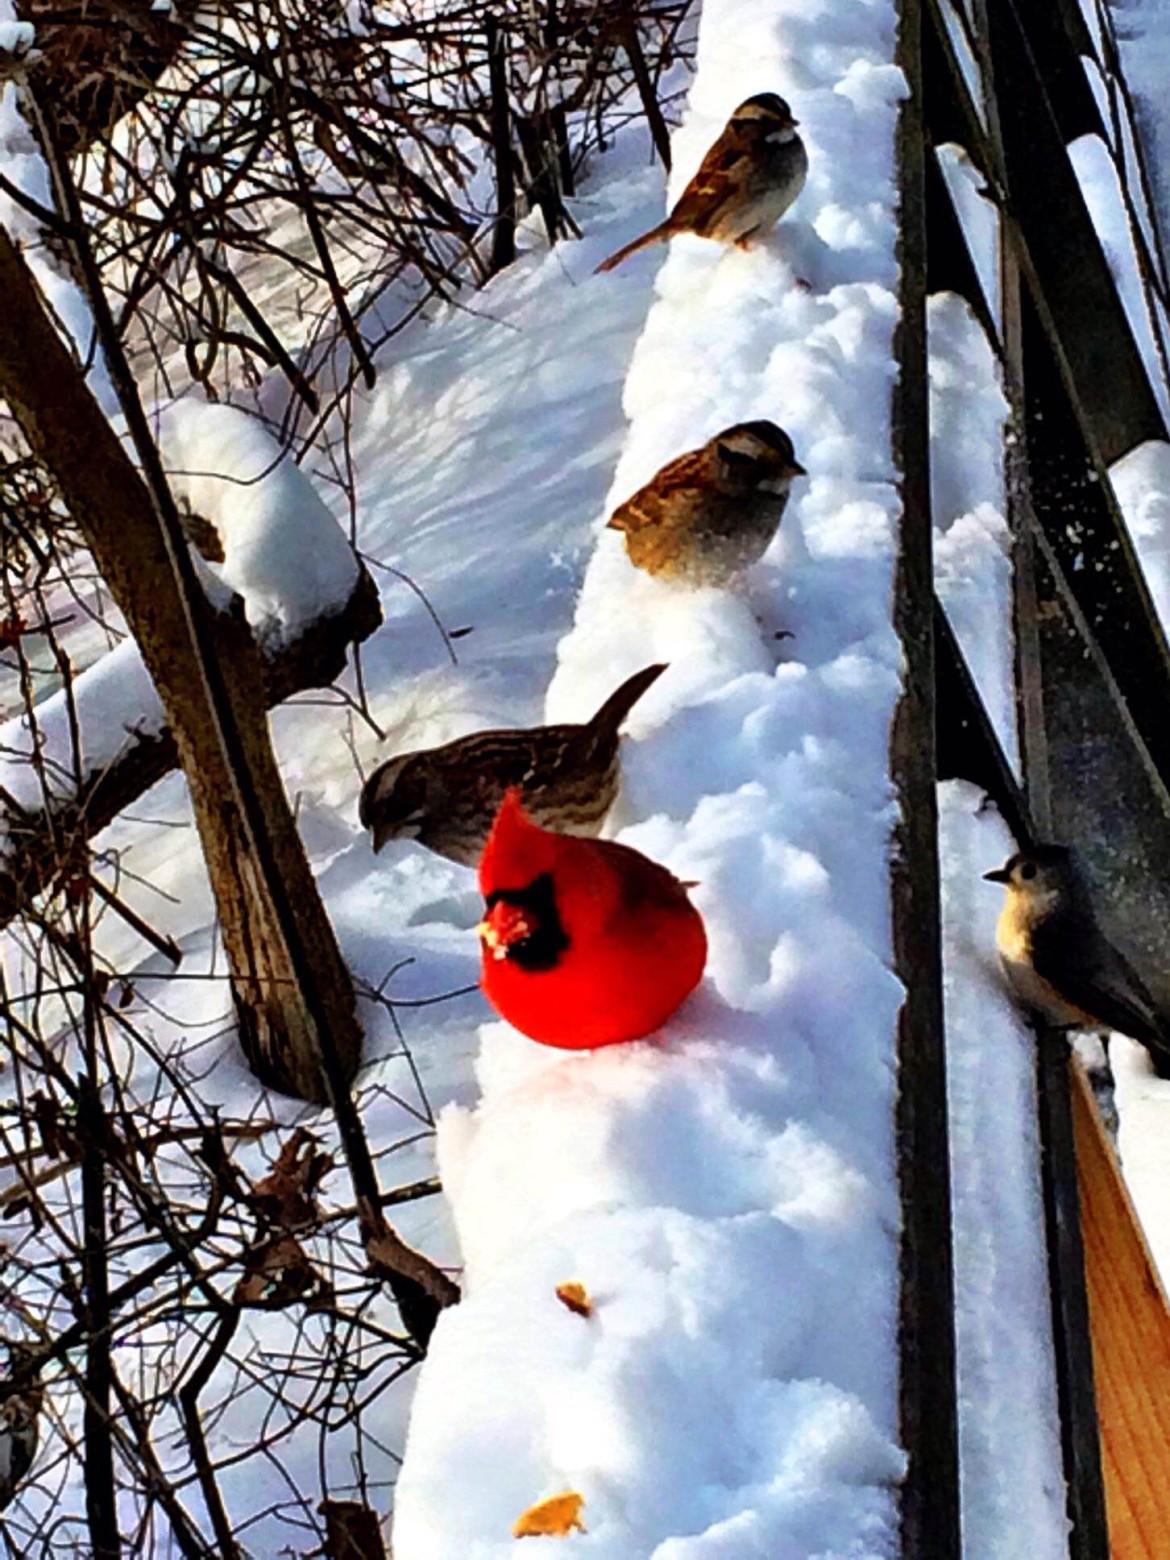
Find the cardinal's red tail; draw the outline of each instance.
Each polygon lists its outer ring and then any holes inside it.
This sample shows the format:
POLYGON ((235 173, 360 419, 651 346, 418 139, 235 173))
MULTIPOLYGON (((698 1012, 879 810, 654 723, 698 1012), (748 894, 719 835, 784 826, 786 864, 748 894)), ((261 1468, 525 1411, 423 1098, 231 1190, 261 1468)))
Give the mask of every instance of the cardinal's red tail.
POLYGON ((611 271, 633 254, 643 249, 668 238, 671 232, 669 219, 632 241, 601 262, 595 269, 594 274, 611 271))

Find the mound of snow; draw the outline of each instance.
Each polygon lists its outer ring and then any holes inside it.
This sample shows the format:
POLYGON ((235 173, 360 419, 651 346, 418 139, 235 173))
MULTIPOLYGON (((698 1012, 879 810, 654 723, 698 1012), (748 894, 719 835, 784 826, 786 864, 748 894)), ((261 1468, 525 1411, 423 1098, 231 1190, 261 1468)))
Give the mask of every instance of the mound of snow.
MULTIPOLYGON (((603 521, 545 708, 550 719, 580 717, 648 659, 671 665, 638 710, 638 741, 625 747, 621 837, 691 881, 712 941, 707 981, 655 1040, 585 1055, 548 1053, 498 1023, 481 1029, 478 1105, 446 1108, 439 1121, 439 1161, 465 1258, 465 1300, 441 1319, 420 1378, 395 1505, 394 1551, 406 1560, 487 1560, 515 1553, 511 1523, 534 1501, 571 1489, 585 1498, 573 1551, 610 1560, 774 1560, 774 1556, 893 1555, 897 1546, 896 1346, 898 1202, 893 1149, 894 1031, 902 990, 890 971, 887 845, 893 814, 886 753, 901 660, 889 613, 898 503, 889 437, 896 297, 893 139, 902 84, 889 8, 854 5, 811 13, 802 0, 706 0, 690 113, 676 140, 674 198, 738 101, 766 89, 789 98, 810 146, 809 186, 768 240, 741 254, 689 236, 671 243, 624 388, 629 431, 605 514, 669 459, 738 420, 767 416, 787 429, 811 478, 797 485, 776 541, 742 592, 677 590, 636 572, 603 521), (588 1319, 567 1312, 554 1292, 565 1281, 582 1282, 596 1303, 588 1319)), ((589 278, 593 242, 561 250, 597 316, 655 260, 646 253, 612 276, 589 278)))
POLYGON ((159 436, 170 483, 177 498, 216 529, 224 555, 222 562, 203 560, 212 578, 244 598, 248 620, 261 643, 272 649, 297 638, 312 621, 346 605, 360 572, 353 548, 305 473, 254 417, 228 405, 212 404, 193 396, 172 404, 159 417, 159 436))

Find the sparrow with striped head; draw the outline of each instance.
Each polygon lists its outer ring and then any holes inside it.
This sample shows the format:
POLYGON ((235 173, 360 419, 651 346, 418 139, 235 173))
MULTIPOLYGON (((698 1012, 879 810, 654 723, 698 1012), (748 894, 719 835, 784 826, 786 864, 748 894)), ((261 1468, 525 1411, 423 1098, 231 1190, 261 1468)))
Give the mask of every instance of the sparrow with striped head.
POLYGON ((633 565, 655 576, 693 586, 725 586, 763 556, 777 531, 795 478, 806 474, 786 433, 769 420, 757 420, 728 427, 701 447, 671 460, 646 484, 615 510, 606 525, 625 534, 627 551, 633 565))
POLYGON ((526 815, 518 788, 509 788, 495 821, 478 870, 487 910, 478 930, 482 947, 481 986, 496 1012, 525 1035, 546 1045, 567 1049, 588 1049, 641 1038, 660 1028, 700 981, 708 949, 704 925, 683 884, 662 865, 618 842, 575 838, 541 828, 526 815))
POLYGON ((595 836, 616 797, 620 782, 619 731, 633 706, 666 669, 662 663, 645 667, 621 684, 588 722, 521 729, 481 731, 436 748, 394 756, 373 772, 363 786, 359 807, 360 822, 371 831, 376 852, 392 837, 410 838, 462 865, 476 866, 507 788, 518 786, 527 809, 535 821, 568 834, 595 836))
POLYGON ((983 874, 986 880, 1005 885, 1005 899, 996 930, 997 947, 1007 979, 1018 1001, 1044 1024, 1056 1028, 1117 1031, 1145 1046, 1159 1075, 1170 1076, 1170 1027, 1139 975, 1101 929, 1089 894, 1068 847, 1039 843, 1013 855, 1002 868, 983 874))
POLYGON ((738 106, 665 221, 617 251, 596 267, 597 272, 610 271, 639 250, 686 232, 742 248, 776 224, 800 194, 807 176, 808 156, 789 105, 774 92, 755 95, 738 106))

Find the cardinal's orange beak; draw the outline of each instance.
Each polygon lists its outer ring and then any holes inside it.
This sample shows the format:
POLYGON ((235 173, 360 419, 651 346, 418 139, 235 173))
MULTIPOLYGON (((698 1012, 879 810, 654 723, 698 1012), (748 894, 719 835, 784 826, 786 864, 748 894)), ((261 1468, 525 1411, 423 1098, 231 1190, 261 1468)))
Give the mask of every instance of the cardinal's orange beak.
POLYGON ((507 958, 509 946, 531 935, 533 925, 522 908, 501 901, 493 905, 475 930, 493 958, 500 960, 507 958))
POLYGON ((476 926, 476 931, 481 940, 494 959, 501 960, 507 958, 507 950, 501 939, 498 931, 490 919, 486 918, 476 926))

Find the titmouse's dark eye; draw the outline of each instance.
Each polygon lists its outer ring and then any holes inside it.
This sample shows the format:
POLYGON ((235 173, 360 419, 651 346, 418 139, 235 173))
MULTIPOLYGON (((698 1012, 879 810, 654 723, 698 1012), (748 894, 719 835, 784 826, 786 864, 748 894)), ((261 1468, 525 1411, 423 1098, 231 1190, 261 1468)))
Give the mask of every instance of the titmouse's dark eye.
POLYGON ((1028 862, 1022 865, 1020 869, 1020 874, 1022 879, 1029 881, 1035 878, 1037 869, 1034 863, 1028 862))

